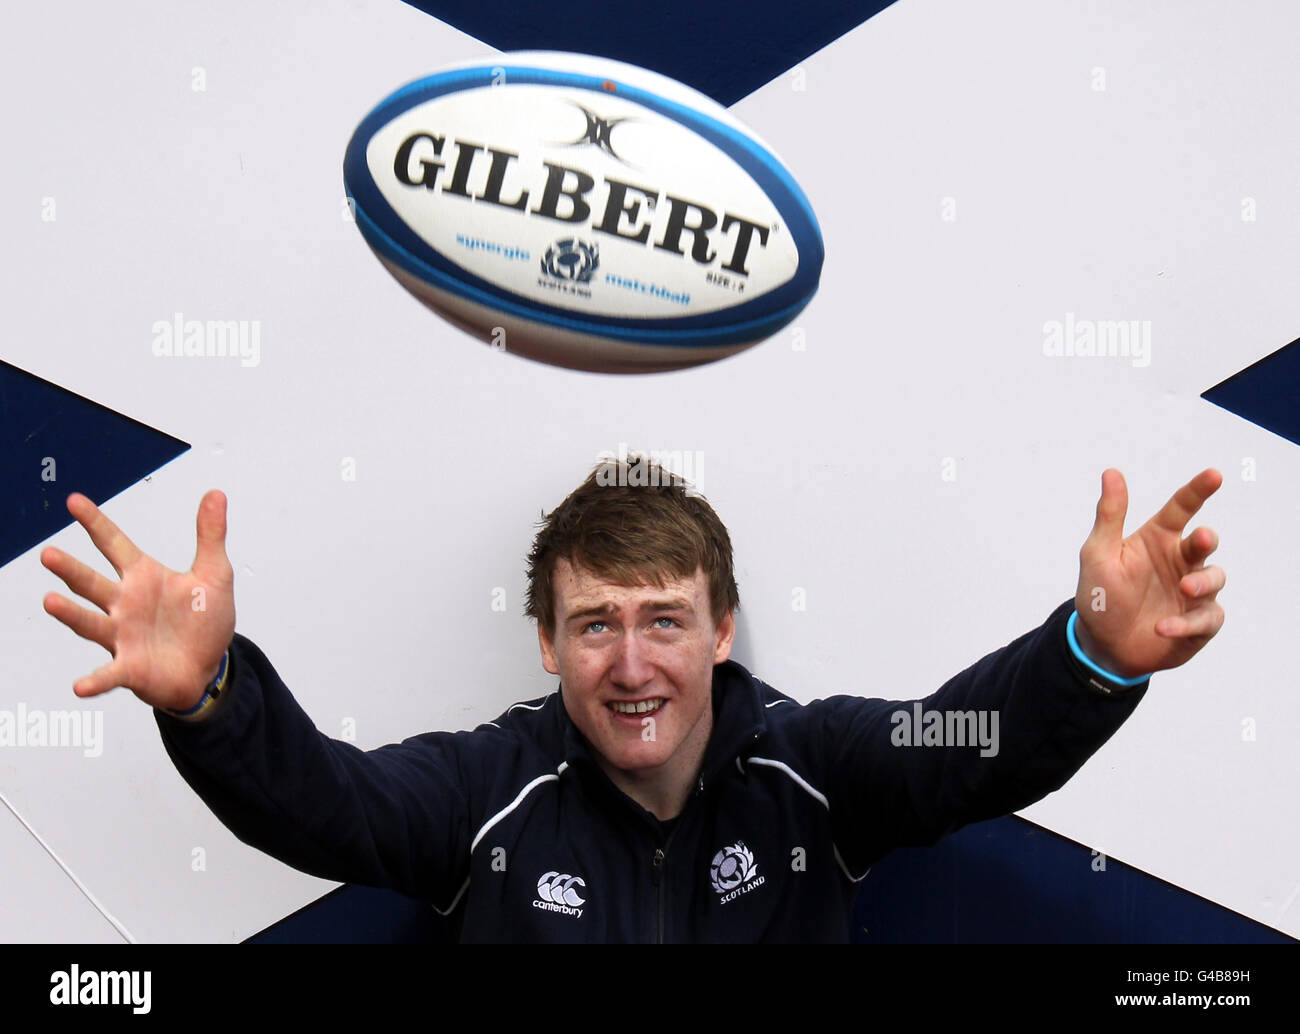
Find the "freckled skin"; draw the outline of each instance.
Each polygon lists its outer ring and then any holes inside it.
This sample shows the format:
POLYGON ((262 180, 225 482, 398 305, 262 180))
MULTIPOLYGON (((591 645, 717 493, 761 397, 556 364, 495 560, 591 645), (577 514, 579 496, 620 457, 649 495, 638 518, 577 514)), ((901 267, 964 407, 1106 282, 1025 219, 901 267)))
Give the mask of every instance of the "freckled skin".
POLYGON ((652 585, 623 586, 608 582, 562 559, 555 568, 556 632, 538 627, 544 669, 561 677, 562 697, 566 710, 615 785, 662 820, 678 815, 695 783, 712 728, 712 675, 714 666, 728 659, 734 635, 734 617, 729 612, 716 627, 711 616, 706 577, 698 567, 692 578, 666 581, 663 590, 652 585), (624 723, 608 708, 609 701, 638 701, 657 698, 667 701, 658 711, 624 723), (654 718, 651 739, 643 719, 654 718), (595 607, 606 608, 599 614, 580 613, 595 607))

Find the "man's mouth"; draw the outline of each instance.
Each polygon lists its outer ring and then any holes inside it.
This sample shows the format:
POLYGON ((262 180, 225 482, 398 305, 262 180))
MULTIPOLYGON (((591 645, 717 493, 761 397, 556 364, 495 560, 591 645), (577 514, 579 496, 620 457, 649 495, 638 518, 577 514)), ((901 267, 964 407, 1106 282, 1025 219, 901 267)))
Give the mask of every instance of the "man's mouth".
POLYGON ((651 714, 659 710, 666 701, 662 697, 640 701, 611 701, 607 706, 616 713, 628 715, 644 715, 651 714))

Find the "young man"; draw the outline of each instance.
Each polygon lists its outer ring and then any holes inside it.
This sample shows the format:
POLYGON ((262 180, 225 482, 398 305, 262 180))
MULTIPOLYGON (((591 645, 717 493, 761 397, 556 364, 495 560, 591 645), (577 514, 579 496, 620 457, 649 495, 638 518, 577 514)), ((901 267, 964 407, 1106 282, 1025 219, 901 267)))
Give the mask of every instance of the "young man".
POLYGON ((604 463, 545 520, 530 557, 527 613, 536 619, 544 667, 561 679, 556 693, 514 706, 471 732, 430 732, 368 752, 318 733, 256 645, 234 631, 233 572, 225 553, 225 496, 210 491, 199 506, 197 558, 189 574, 169 571, 141 552, 84 495, 69 496, 68 507, 122 578, 116 584, 50 546, 41 561, 103 614, 49 593, 45 610, 113 654, 112 662, 73 686, 80 697, 124 685, 153 707, 166 750, 185 779, 237 837, 294 867, 328 879, 397 889, 453 916, 465 941, 845 941, 854 885, 891 847, 931 843, 962 825, 1021 809, 1062 785, 1135 709, 1152 672, 1182 664, 1219 631, 1224 572, 1204 565, 1218 538, 1208 527, 1181 538, 1183 527, 1223 480, 1213 468, 1200 473, 1129 539, 1122 536, 1128 493, 1119 471, 1106 471, 1094 529, 1081 550, 1079 587, 1041 626, 973 664, 921 702, 835 696, 800 706, 729 659, 738 602, 729 536, 708 503, 659 470, 619 471, 604 463), (202 587, 207 609, 190 606, 202 587))

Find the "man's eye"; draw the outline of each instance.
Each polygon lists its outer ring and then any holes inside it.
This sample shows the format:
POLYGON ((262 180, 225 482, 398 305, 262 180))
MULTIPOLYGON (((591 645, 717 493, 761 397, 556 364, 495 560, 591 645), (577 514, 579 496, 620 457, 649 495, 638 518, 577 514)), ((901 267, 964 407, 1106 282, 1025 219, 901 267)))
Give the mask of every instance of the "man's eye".
POLYGON ((600 621, 590 622, 587 626, 586 625, 584 630, 590 630, 598 626, 604 626, 606 622, 600 621))
POLYGON ((668 622, 669 626, 674 626, 678 623, 674 619, 666 617, 662 617, 657 620, 656 618, 657 622, 668 622))

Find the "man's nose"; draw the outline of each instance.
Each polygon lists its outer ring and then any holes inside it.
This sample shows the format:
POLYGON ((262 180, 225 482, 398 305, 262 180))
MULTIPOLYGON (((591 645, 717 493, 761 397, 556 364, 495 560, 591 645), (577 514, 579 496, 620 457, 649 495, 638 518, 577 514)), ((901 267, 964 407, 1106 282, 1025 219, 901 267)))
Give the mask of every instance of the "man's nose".
POLYGON ((611 671, 611 680, 621 688, 634 690, 648 683, 654 675, 654 668, 650 658, 651 647, 641 639, 637 631, 633 630, 622 633, 615 647, 616 654, 611 671))

